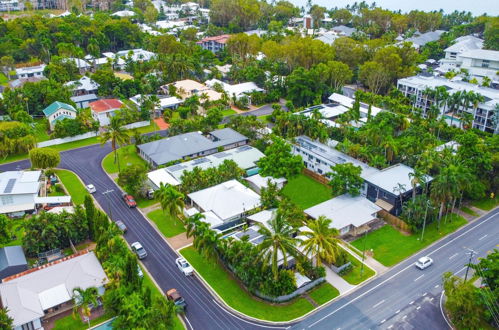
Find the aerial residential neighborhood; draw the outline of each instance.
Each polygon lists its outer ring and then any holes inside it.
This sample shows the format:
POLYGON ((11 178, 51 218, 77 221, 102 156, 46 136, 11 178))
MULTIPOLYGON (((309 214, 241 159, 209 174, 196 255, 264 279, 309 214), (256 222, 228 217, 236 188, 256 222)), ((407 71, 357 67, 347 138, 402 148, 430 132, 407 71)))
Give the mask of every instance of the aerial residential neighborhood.
POLYGON ((394 1, 256 0, 32 1, 0 0, 0 329, 28 330, 133 329, 326 329, 499 329, 499 4, 492 1, 394 1))

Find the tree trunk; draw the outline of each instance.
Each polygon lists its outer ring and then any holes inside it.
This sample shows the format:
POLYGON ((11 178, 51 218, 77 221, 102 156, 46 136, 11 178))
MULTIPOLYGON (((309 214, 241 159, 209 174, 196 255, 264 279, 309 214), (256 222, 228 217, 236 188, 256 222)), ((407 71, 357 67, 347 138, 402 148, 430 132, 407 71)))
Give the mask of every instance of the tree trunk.
POLYGON ((440 207, 438 221, 438 229, 440 229, 440 224, 444 208, 444 201, 442 201, 440 207))

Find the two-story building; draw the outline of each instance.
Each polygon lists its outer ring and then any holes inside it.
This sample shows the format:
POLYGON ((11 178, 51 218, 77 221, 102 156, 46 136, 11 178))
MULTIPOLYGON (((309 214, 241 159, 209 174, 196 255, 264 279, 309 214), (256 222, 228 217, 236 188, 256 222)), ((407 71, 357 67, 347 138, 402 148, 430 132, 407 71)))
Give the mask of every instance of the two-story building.
POLYGON ((41 64, 41 65, 25 67, 20 67, 15 69, 17 78, 21 79, 22 78, 39 77, 43 77, 44 75, 43 73, 46 66, 45 64, 41 64))
POLYGON ((226 44, 230 37, 230 35, 226 34, 222 35, 210 37, 207 37, 197 42, 197 44, 201 46, 203 49, 208 50, 214 53, 216 53, 225 48, 226 44))
POLYGON ((42 184, 41 179, 41 171, 8 171, 0 173, 0 214, 18 214, 31 213, 35 211, 35 200, 39 193, 42 184))
POLYGON ((468 71, 471 77, 477 78, 480 82, 485 76, 491 79, 494 84, 499 84, 499 51, 479 49, 471 50, 462 53, 457 56, 458 60, 460 63, 460 68, 468 71))
POLYGON ((455 39, 453 44, 445 49, 445 57, 439 61, 440 66, 438 70, 445 72, 452 70, 459 70, 459 63, 458 56, 463 53, 474 50, 481 49, 483 48, 483 40, 471 35, 467 35, 455 39))
POLYGON ((51 131, 53 130, 57 121, 67 118, 70 119, 75 119, 78 113, 76 109, 71 105, 62 102, 56 101, 43 110, 43 112, 49 123, 51 131))
POLYGON ((116 99, 100 99, 102 100, 95 101, 88 104, 91 110, 92 116, 95 120, 99 121, 100 126, 106 126, 110 124, 110 118, 112 117, 125 106, 120 100, 116 99))

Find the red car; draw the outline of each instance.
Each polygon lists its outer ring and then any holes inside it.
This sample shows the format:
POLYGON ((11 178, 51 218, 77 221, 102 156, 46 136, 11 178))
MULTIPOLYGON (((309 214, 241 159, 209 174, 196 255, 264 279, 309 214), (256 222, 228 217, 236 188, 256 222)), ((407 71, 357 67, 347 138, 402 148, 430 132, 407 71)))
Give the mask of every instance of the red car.
POLYGON ((123 199, 129 208, 133 208, 137 206, 137 204, 133 197, 134 196, 128 195, 130 194, 123 193, 122 198, 123 196, 123 199))

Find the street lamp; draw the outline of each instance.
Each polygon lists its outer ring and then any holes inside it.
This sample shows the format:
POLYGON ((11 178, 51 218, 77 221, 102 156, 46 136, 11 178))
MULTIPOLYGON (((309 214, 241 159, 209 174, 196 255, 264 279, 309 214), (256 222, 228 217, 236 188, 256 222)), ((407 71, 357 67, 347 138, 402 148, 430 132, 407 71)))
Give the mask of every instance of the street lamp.
POLYGON ((112 212, 110 199, 108 195, 110 193, 114 192, 114 190, 113 189, 110 189, 106 190, 106 191, 102 193, 107 198, 108 204, 109 213, 109 217, 112 221, 112 212))

